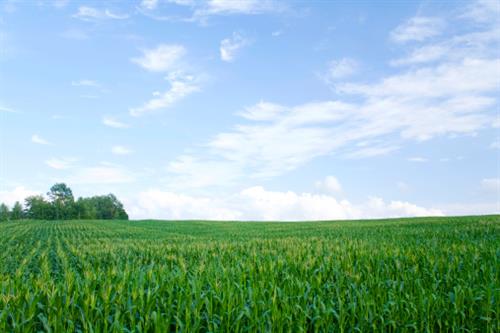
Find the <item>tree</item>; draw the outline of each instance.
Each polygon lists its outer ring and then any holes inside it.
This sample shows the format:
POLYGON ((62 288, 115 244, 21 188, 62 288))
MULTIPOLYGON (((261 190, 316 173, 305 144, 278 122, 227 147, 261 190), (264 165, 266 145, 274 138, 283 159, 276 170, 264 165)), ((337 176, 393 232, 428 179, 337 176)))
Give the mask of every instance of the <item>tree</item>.
POLYGON ((55 212, 54 211, 54 207, 48 202, 40 195, 34 195, 36 196, 31 196, 25 199, 25 214, 27 218, 49 220, 54 219, 55 212))
POLYGON ((123 219, 127 220, 128 216, 123 207, 123 205, 112 193, 107 195, 99 196, 94 196, 90 198, 80 198, 78 201, 78 206, 82 205, 83 218, 94 219, 123 219))
POLYGON ((19 202, 16 202, 10 213, 8 207, 4 204, 0 204, 0 221, 9 220, 18 220, 23 218, 47 220, 66 219, 123 219, 128 220, 128 215, 125 210, 122 203, 117 199, 115 195, 111 194, 86 198, 79 198, 75 202, 72 191, 65 183, 57 183, 51 187, 48 193, 48 200, 41 195, 28 196, 25 200, 25 211, 19 202))
POLYGON ((70 188, 64 183, 57 183, 50 188, 50 190, 47 194, 51 200, 53 206, 55 211, 55 219, 68 219, 73 217, 74 199, 73 194, 70 188))
POLYGON ((6 204, 2 203, 1 205, 0 203, 0 222, 7 221, 8 221, 10 216, 10 212, 8 207, 6 204))
POLYGON ((23 210, 22 205, 18 202, 20 201, 16 201, 12 209, 11 214, 11 220, 19 220, 23 218, 23 210))

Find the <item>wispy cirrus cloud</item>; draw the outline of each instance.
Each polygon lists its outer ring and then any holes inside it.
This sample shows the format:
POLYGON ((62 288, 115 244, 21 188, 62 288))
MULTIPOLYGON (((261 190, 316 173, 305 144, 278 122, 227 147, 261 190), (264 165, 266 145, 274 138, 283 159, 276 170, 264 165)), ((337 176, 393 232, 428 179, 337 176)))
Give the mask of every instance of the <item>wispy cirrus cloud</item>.
POLYGON ((396 28, 396 29, 392 31, 390 36, 392 40, 399 43, 403 43, 413 41, 421 42, 431 37, 437 36, 441 33, 445 26, 445 21, 441 18, 437 17, 433 17, 415 16, 396 28))
POLYGON ((104 116, 102 119, 102 123, 106 126, 114 128, 119 128, 123 129, 131 127, 130 126, 130 125, 119 120, 113 117, 108 116, 104 116))
POLYGON ((131 58, 132 61, 148 71, 162 73, 166 74, 165 79, 168 83, 170 87, 164 92, 155 91, 152 98, 139 107, 129 108, 129 114, 136 117, 141 116, 159 110, 168 108, 189 95, 200 90, 199 83, 199 78, 191 74, 185 73, 189 66, 181 62, 181 58, 186 54, 186 50, 183 45, 173 44, 161 44, 155 48, 143 50, 141 57, 131 58))
POLYGON ((80 6, 77 12, 72 17, 86 21, 97 20, 105 20, 109 19, 114 20, 122 20, 130 18, 128 14, 119 14, 112 11, 108 9, 98 9, 93 7, 85 6, 80 6))
POLYGON ((241 49, 250 44, 251 40, 245 37, 239 32, 234 32, 230 38, 223 39, 220 43, 220 57, 222 61, 228 62, 232 62, 241 49))
MULTIPOLYGON (((264 177, 273 177, 298 168, 319 157, 332 155, 341 158, 367 158, 391 153, 409 142, 419 142, 441 137, 470 135, 495 125, 494 109, 498 104, 498 88, 500 84, 500 60, 495 50, 498 46, 497 25, 471 25, 471 30, 452 35, 440 35, 447 23, 438 18, 420 18, 405 23, 390 36, 401 42, 413 40, 420 42, 419 48, 430 48, 434 45, 443 45, 454 50, 452 54, 439 54, 415 60, 401 61, 396 71, 371 82, 353 81, 334 82, 333 86, 337 94, 337 99, 292 105, 285 105, 262 101, 236 113, 241 117, 239 122, 230 129, 219 133, 203 144, 204 149, 194 150, 173 163, 187 163, 188 167, 169 171, 181 179, 204 179, 206 186, 217 186, 204 178, 202 166, 206 161, 225 168, 228 183, 264 177)), ((340 66, 337 78, 351 73, 340 66)))
POLYGON ((235 1, 231 0, 209 0, 205 2, 200 2, 198 7, 194 10, 194 17, 204 17, 214 15, 231 15, 238 14, 251 15, 283 11, 286 6, 282 3, 271 0, 239 0, 235 1))
POLYGON ((205 24, 210 17, 217 16, 242 15, 259 15, 273 13, 281 13, 287 10, 288 6, 285 2, 273 0, 202 0, 198 1, 192 0, 168 0, 164 1, 156 0, 142 0, 139 7, 143 14, 154 19, 170 21, 195 22, 205 24), (188 9, 190 14, 182 16, 171 15, 168 7, 174 5, 181 6, 188 9), (164 15, 162 9, 164 6, 169 14, 164 15))

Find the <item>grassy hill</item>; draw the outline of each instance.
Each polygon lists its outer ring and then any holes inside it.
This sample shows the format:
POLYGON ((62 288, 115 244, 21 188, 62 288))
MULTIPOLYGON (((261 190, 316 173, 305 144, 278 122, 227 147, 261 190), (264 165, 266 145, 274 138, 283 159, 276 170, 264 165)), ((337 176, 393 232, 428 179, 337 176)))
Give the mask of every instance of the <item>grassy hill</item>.
POLYGON ((0 332, 34 332, 40 330, 58 332, 125 332, 212 331, 234 332, 251 331, 295 332, 410 331, 461 331, 500 332, 500 216, 399 219, 364 221, 270 223, 187 221, 25 221, 0 223, 0 332))

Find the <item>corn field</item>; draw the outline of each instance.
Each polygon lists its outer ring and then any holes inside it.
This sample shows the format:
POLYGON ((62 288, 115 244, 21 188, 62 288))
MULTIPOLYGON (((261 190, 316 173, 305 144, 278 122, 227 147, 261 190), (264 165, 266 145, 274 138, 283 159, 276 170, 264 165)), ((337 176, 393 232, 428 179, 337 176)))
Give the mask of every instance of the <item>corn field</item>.
POLYGON ((24 221, 0 223, 0 332, 356 332, 500 332, 500 216, 428 218, 364 221, 288 223, 121 221, 24 221))

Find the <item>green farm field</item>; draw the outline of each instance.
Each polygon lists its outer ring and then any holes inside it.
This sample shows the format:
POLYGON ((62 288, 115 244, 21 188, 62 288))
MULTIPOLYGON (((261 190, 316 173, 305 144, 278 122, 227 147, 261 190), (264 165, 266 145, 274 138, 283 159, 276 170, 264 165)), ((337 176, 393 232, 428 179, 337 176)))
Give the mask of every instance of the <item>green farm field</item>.
POLYGON ((334 332, 500 332, 500 216, 425 218, 360 221, 287 223, 182 221, 21 221, 0 223, 0 332, 334 332))

